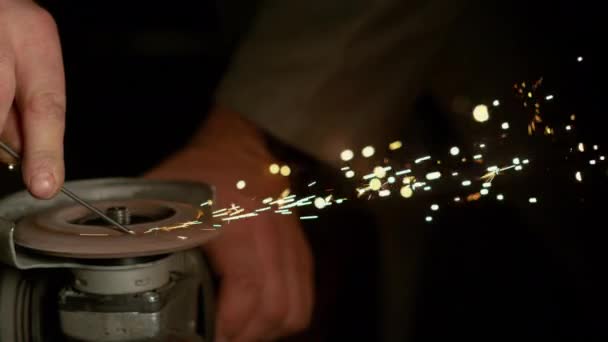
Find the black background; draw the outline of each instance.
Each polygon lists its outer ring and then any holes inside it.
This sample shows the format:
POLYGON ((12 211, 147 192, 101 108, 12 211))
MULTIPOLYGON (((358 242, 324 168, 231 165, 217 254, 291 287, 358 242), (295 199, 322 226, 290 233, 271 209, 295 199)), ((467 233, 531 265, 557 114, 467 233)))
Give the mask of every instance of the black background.
MULTIPOLYGON (((417 300, 414 335, 418 341, 436 338, 482 338, 486 340, 517 339, 528 337, 557 340, 600 340, 607 337, 603 274, 605 269, 607 239, 605 217, 606 163, 591 172, 590 181, 580 184, 573 183, 573 160, 562 160, 564 153, 542 152, 551 150, 543 143, 533 142, 529 150, 540 151, 534 156, 544 164, 510 185, 514 197, 524 198, 532 188, 544 200, 537 207, 480 202, 463 209, 447 209, 434 219, 441 222, 425 229, 425 255, 417 300)), ((139 175, 185 143, 211 106, 213 90, 226 67, 235 38, 224 31, 219 6, 211 1, 173 2, 41 1, 56 18, 61 36, 66 68, 68 107, 66 143, 67 179, 139 175)), ((601 50, 605 41, 600 6, 589 1, 521 2, 510 3, 515 19, 511 25, 529 27, 529 36, 513 35, 510 45, 527 44, 538 48, 530 50, 531 59, 543 61, 532 78, 539 74, 548 75, 555 93, 569 94, 559 99, 561 108, 578 112, 577 132, 580 136, 605 146, 606 136, 603 120, 605 113, 605 61, 601 50), (584 63, 575 67, 578 54, 585 57, 584 63)), ((375 296, 361 293, 367 288, 352 286, 342 294, 342 307, 330 310, 340 324, 326 329, 341 330, 347 336, 362 337, 380 325, 370 313, 374 303, 360 298, 375 296)), ((449 142, 435 139, 429 131, 426 138, 441 148, 449 142)), ((348 269, 364 278, 375 273, 348 269)), ((13 191, 14 182, 2 187, 2 192, 13 191)), ((421 217, 418 207, 407 209, 421 217)))

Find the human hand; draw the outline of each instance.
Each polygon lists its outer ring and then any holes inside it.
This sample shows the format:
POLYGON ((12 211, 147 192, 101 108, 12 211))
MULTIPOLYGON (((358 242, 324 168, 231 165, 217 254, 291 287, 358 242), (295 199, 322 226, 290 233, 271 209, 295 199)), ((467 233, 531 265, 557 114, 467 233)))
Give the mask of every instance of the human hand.
MULTIPOLYGON (((259 216, 225 223, 218 238, 203 246, 214 270, 220 276, 220 285, 216 329, 216 341, 263 341, 272 340, 304 330, 310 323, 313 304, 313 266, 311 252, 297 219, 290 215, 279 215, 272 212, 262 212, 259 216)), ((151 178, 203 181, 216 187, 217 196, 214 206, 218 208, 228 207, 233 203, 245 208, 255 209, 252 197, 256 197, 257 206, 265 196, 278 196, 288 185, 284 178, 270 175, 267 170, 272 160, 253 127, 241 120, 236 114, 217 109, 194 143, 178 153, 147 174, 151 178), (240 178, 246 181, 246 189, 237 190, 235 184, 240 178)))
MULTIPOLYGON (((55 195, 64 181, 63 142, 65 122, 65 90, 63 66, 60 44, 55 23, 50 14, 31 1, 21 0, 0 0, 0 139, 22 153, 23 161, 23 177, 29 191, 38 198, 49 198, 55 195)), ((11 157, 0 151, 0 160, 7 162, 13 162, 11 157)))

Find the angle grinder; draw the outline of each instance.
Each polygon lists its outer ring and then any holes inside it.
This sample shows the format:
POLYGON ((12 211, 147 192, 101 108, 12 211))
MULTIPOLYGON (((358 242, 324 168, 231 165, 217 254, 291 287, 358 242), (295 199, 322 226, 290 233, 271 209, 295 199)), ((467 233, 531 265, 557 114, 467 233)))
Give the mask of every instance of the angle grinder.
POLYGON ((211 222, 212 188, 204 184, 188 182, 173 182, 126 178, 110 178, 67 182, 66 186, 84 202, 95 208, 95 212, 66 196, 59 195, 50 200, 37 200, 23 190, 0 200, 0 342, 64 341, 213 341, 214 308, 213 283, 209 267, 199 247, 219 234, 211 222), (131 233, 115 228, 115 223, 131 233))

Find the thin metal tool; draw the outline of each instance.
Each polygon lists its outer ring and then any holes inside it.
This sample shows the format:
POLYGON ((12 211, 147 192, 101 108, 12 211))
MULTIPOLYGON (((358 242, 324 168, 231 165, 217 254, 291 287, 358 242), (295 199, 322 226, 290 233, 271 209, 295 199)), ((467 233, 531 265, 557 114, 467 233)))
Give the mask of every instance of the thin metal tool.
MULTIPOLYGON (((90 210, 96 214, 104 220, 117 228, 122 231, 129 234, 135 234, 133 231, 122 225, 111 218, 98 209, 81 198, 66 188, 61 186, 60 191, 69 197, 76 202, 90 210)), ((3 150, 14 158, 18 161, 22 160, 21 159, 20 155, 9 146, 1 141, 0 142, 0 146, 3 150)))

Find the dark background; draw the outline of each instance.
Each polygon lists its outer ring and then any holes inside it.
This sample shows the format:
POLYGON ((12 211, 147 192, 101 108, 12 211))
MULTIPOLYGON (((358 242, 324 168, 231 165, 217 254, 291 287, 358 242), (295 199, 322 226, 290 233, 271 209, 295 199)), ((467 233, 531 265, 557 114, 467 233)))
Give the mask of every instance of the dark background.
MULTIPOLYGON (((573 170, 587 160, 565 159, 563 152, 544 141, 526 141, 538 167, 507 185, 515 197, 525 198, 531 191, 544 200, 535 207, 513 204, 501 206, 487 200, 463 208, 445 208, 431 226, 402 223, 397 229, 421 229, 422 256, 415 299, 413 334, 416 340, 475 338, 490 340, 530 338, 561 340, 601 340, 607 338, 603 274, 605 268, 607 240, 605 218, 606 163, 588 171, 584 184, 573 183, 573 170)), ((139 175, 185 143, 212 103, 213 90, 226 67, 237 35, 225 31, 222 19, 223 7, 211 1, 173 2, 42 1, 58 22, 66 68, 68 103, 66 162, 68 179, 139 175)), ((605 41, 599 7, 590 1, 540 1, 531 3, 520 1, 497 4, 492 16, 478 18, 481 22, 469 21, 466 30, 493 37, 492 29, 480 23, 491 18, 505 20, 498 44, 504 53, 523 47, 523 56, 529 56, 530 79, 546 74, 554 92, 562 95, 559 111, 578 113, 577 132, 581 138, 605 146, 604 63, 602 49, 605 41), (584 56, 584 63, 576 66, 575 57, 584 56)), ((343 277, 322 277, 319 286, 331 289, 324 296, 324 324, 314 325, 334 337, 362 339, 379 333, 387 316, 399 314, 375 310, 379 300, 376 264, 378 260, 373 222, 349 220, 347 229, 335 224, 349 213, 338 211, 320 224, 329 225, 324 230, 316 226, 307 228, 324 274, 335 272, 343 277)), ((462 135, 444 124, 432 96, 420 104, 422 139, 434 149, 443 149, 462 135)), ((413 204, 401 214, 422 217, 428 206, 413 204)), ((302 156, 298 162, 313 171, 320 167, 302 156)), ((1 191, 7 193, 17 188, 17 182, 3 182, 1 191)), ((451 55, 465 55, 464 46, 455 45, 451 55)), ((494 46, 489 41, 479 40, 478 45, 494 46)), ((505 65, 496 64, 495 69, 504 71, 505 65)), ((384 260, 398 265, 404 260, 384 260)), ((399 207, 397 202, 382 205, 399 207)), ((566 146, 576 140, 558 143, 566 146)), ((350 210, 363 210, 354 205, 350 210)))

